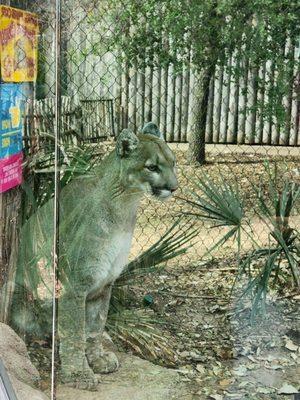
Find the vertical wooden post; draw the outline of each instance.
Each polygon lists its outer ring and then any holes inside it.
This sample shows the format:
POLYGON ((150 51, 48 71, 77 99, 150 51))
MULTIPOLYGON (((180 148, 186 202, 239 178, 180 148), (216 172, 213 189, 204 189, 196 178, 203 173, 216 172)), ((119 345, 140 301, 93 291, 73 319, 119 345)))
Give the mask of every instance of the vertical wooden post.
POLYGON ((20 212, 21 204, 21 192, 20 188, 14 188, 7 192, 0 194, 0 322, 7 323, 9 319, 9 313, 14 287, 14 282, 17 264, 18 249, 19 243, 20 212))

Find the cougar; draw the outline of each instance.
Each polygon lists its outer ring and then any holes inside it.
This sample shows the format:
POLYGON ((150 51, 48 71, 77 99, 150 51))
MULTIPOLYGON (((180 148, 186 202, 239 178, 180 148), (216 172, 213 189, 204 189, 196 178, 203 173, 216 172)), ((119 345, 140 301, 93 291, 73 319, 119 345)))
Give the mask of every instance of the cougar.
MULTIPOLYGON (((101 343, 109 307, 112 286, 121 273, 127 263, 136 220, 138 206, 144 194, 149 194, 161 200, 167 200, 178 187, 175 170, 175 157, 163 138, 157 126, 150 121, 137 135, 127 128, 118 135, 115 149, 104 159, 91 176, 75 179, 62 190, 60 205, 59 279, 62 287, 58 303, 58 319, 59 351, 61 366, 61 378, 63 382, 74 382, 82 388, 93 389, 97 386, 98 381, 95 374, 114 372, 118 367, 118 360, 114 353, 104 351, 101 343)), ((52 206, 41 208, 39 219, 35 224, 44 224, 52 206)))

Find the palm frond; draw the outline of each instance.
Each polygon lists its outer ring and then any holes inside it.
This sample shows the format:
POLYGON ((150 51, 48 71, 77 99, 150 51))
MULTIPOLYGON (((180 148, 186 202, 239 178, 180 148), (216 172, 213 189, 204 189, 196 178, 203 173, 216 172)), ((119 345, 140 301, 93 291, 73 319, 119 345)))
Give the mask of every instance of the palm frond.
POLYGON ((170 340, 163 331, 163 321, 154 316, 153 311, 148 309, 140 310, 142 309, 126 310, 123 309, 118 311, 114 311, 110 313, 107 322, 107 328, 112 338, 141 357, 157 363, 164 363, 164 365, 172 366, 176 365, 176 354, 170 344, 170 340))
POLYGON ((165 233, 161 238, 140 255, 128 264, 116 283, 118 285, 122 285, 126 284, 135 277, 152 272, 158 271, 163 268, 162 264, 178 256, 186 253, 189 248, 193 245, 193 239, 197 237, 199 230, 192 221, 189 220, 182 225, 182 218, 179 218, 165 233))
POLYGON ((223 178, 223 183, 216 185, 211 178, 202 174, 197 181, 194 179, 190 181, 191 185, 195 187, 195 190, 188 192, 193 199, 180 197, 181 200, 191 207, 191 211, 184 212, 183 214, 208 221, 212 223, 212 228, 221 227, 232 227, 229 231, 225 233, 223 237, 207 252, 210 253, 221 246, 231 238, 236 236, 238 244, 238 248, 240 248, 240 232, 244 216, 243 203, 239 193, 237 185, 234 187, 223 178))
POLYGON ((289 180, 279 180, 277 167, 274 168, 274 173, 270 168, 269 163, 265 163, 265 168, 269 179, 268 196, 264 196, 261 191, 255 188, 259 202, 260 215, 265 223, 270 229, 272 238, 275 239, 276 245, 285 256, 288 262, 289 267, 296 285, 300 288, 300 279, 299 260, 294 255, 297 250, 296 240, 299 235, 296 230, 292 229, 289 224, 290 217, 293 211, 299 202, 300 196, 300 184, 289 180))

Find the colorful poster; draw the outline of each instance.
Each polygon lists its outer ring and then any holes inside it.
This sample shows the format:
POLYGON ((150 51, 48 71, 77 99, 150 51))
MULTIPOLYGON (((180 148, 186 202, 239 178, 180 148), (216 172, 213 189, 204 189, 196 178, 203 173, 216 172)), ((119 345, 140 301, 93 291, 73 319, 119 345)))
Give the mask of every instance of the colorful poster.
POLYGON ((23 119, 25 106, 25 102, 29 95, 30 89, 28 84, 4 84, 0 84, 0 159, 16 154, 22 150, 22 141, 23 119))
POLYGON ((39 33, 37 15, 17 9, 5 6, 0 6, 0 51, 1 79, 5 82, 28 82, 36 80, 37 72, 37 53, 38 31, 39 33))
POLYGON ((23 156, 22 152, 14 155, 0 160, 0 193, 4 192, 22 183, 22 162, 23 156))
POLYGON ((4 192, 18 185, 22 182, 22 143, 23 121, 26 100, 31 94, 31 89, 30 84, 26 83, 21 84, 13 83, 2 83, 0 86, 0 193, 4 192))

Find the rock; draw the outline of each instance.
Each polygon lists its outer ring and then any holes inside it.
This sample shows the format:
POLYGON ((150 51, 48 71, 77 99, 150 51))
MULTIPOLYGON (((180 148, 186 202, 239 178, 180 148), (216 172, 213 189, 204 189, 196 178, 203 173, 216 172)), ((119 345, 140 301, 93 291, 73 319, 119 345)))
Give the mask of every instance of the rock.
POLYGON ((8 326, 0 322, 0 357, 4 364, 18 398, 18 400, 46 400, 49 398, 38 390, 36 388, 40 379, 39 373, 38 372, 31 362, 27 353, 26 345, 20 337, 8 326))
POLYGON ((97 392, 90 392, 68 387, 64 385, 59 386, 57 400, 118 400, 122 399, 127 400, 172 400, 184 398, 186 400, 193 398, 187 395, 188 389, 186 384, 176 371, 162 367, 128 354, 121 353, 117 353, 120 363, 120 367, 118 371, 111 374, 99 376, 100 381, 97 392))
POLYGON ((16 379, 15 377, 11 376, 11 381, 17 395, 18 399, 19 400, 49 400, 49 397, 48 397, 43 393, 40 390, 36 389, 29 385, 16 379))

